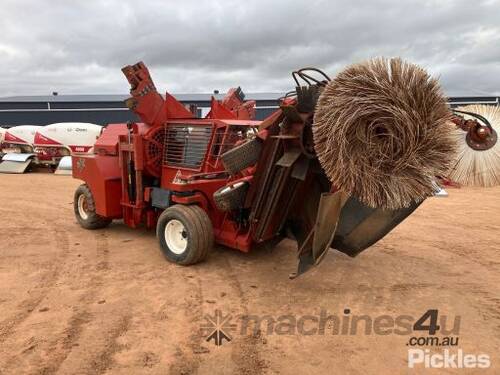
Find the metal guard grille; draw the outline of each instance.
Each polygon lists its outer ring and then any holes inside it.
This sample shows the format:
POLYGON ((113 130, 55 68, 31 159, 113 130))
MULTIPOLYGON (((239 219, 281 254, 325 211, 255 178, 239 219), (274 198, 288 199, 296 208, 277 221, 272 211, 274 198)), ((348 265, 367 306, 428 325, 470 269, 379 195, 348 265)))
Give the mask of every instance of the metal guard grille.
POLYGON ((165 132, 162 128, 156 128, 153 133, 149 134, 147 139, 145 145, 147 156, 146 168, 148 169, 149 173, 155 176, 161 176, 161 170, 163 155, 165 132))
POLYGON ((200 169, 204 160, 210 140, 212 132, 212 126, 196 126, 180 124, 169 124, 165 129, 166 137, 165 135, 164 162, 165 165, 189 168, 192 169, 200 169))
POLYGON ((210 155, 212 158, 216 159, 226 152, 233 148, 237 142, 241 142, 249 139, 247 133, 252 130, 239 126, 230 125, 227 129, 225 128, 220 128, 216 129, 214 139, 211 150, 210 155))

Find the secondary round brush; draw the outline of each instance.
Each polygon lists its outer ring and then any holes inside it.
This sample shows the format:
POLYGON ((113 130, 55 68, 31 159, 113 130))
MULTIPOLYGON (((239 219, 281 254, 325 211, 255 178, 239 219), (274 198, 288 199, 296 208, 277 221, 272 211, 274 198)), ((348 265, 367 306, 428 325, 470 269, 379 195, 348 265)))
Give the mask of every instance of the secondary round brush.
MULTIPOLYGON (((456 138, 459 143, 459 148, 456 163, 449 175, 449 178, 465 186, 473 186, 488 187, 500 185, 500 143, 496 142, 491 148, 483 150, 475 150, 468 145, 467 140, 467 132, 457 128, 454 133, 456 138)), ((500 134, 500 107, 488 105, 471 105, 457 108, 456 109, 460 111, 471 112, 479 115, 485 118, 490 124, 497 134, 500 134)), ((475 120, 473 116, 463 114, 463 117, 467 120, 475 120)))
POLYGON ((412 202, 421 200, 435 192, 435 176, 446 175, 456 157, 457 141, 453 134, 454 126, 449 121, 451 116, 446 99, 436 79, 431 78, 426 71, 416 65, 397 59, 378 58, 366 62, 349 66, 326 85, 318 101, 314 118, 313 132, 316 154, 326 174, 333 185, 354 196, 369 206, 393 209, 409 206, 412 202))

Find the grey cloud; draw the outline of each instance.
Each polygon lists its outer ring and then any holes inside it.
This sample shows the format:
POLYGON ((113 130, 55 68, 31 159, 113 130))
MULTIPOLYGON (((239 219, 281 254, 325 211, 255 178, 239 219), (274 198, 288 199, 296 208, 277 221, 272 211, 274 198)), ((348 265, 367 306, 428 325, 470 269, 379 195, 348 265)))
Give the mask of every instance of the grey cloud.
POLYGON ((247 91, 285 91, 292 87, 289 71, 304 66, 318 66, 333 75, 348 64, 376 56, 400 56, 422 65, 440 78, 448 95, 491 95, 500 93, 500 1, 492 0, 474 2, 463 0, 398 1, 394 0, 369 1, 264 1, 158 1, 91 0, 81 1, 2 0, 2 20, 0 24, 0 96, 13 95, 46 94, 54 90, 64 93, 124 93, 128 87, 120 71, 121 66, 143 60, 148 65, 159 88, 173 92, 205 92, 240 85, 247 91))

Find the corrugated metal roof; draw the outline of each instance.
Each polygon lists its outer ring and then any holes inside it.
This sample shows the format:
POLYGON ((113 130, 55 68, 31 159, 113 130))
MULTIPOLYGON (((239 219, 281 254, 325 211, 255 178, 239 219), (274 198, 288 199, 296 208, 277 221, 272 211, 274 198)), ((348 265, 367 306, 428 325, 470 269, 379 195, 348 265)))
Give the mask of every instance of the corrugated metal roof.
POLYGON ((22 96, 0 97, 0 102, 101 102, 118 101, 122 101, 126 99, 129 95, 52 95, 38 96, 32 95, 34 96, 22 96))
MULTIPOLYGON (((109 94, 101 94, 97 95, 56 95, 34 96, 22 96, 0 97, 0 102, 121 102, 128 98, 131 95, 109 94)), ((216 94, 204 93, 182 94, 171 94, 181 101, 191 102, 202 101, 209 101, 213 95, 218 99, 222 99, 225 95, 224 93, 216 94)), ((245 93, 245 100, 275 100, 284 95, 283 93, 245 93)))
MULTIPOLYGON (((109 103, 118 102, 122 103, 130 96, 125 94, 100 94, 98 95, 56 95, 34 96, 22 96, 0 97, 0 103, 89 103, 94 102, 109 103)), ((496 96, 457 96, 447 98, 451 104, 487 103, 500 104, 500 97, 496 96)), ((190 93, 171 94, 182 102, 208 102, 213 95, 217 99, 222 99, 226 93, 215 94, 205 93, 190 93)), ((278 93, 262 92, 260 93, 249 93, 245 94, 245 100, 268 101, 275 101, 284 95, 284 93, 278 93)))

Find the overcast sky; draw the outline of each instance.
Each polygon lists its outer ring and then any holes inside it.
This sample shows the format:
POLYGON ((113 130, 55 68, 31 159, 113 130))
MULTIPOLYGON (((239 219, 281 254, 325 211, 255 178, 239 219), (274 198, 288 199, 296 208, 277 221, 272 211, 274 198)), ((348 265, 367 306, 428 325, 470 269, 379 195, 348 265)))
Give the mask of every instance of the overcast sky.
POLYGON ((305 66, 316 66, 333 75, 348 64, 377 56, 400 56, 423 66, 439 77, 448 95, 500 95, 500 0, 438 0, 418 1, 396 0, 363 1, 225 0, 196 1, 148 0, 139 1, 111 0, 0 0, 0 96, 46 94, 57 91, 61 94, 124 94, 128 92, 128 85, 120 70, 122 66, 142 60, 147 64, 159 90, 175 93, 223 91, 232 86, 241 85, 246 92, 285 92, 293 87, 290 71, 305 66))

